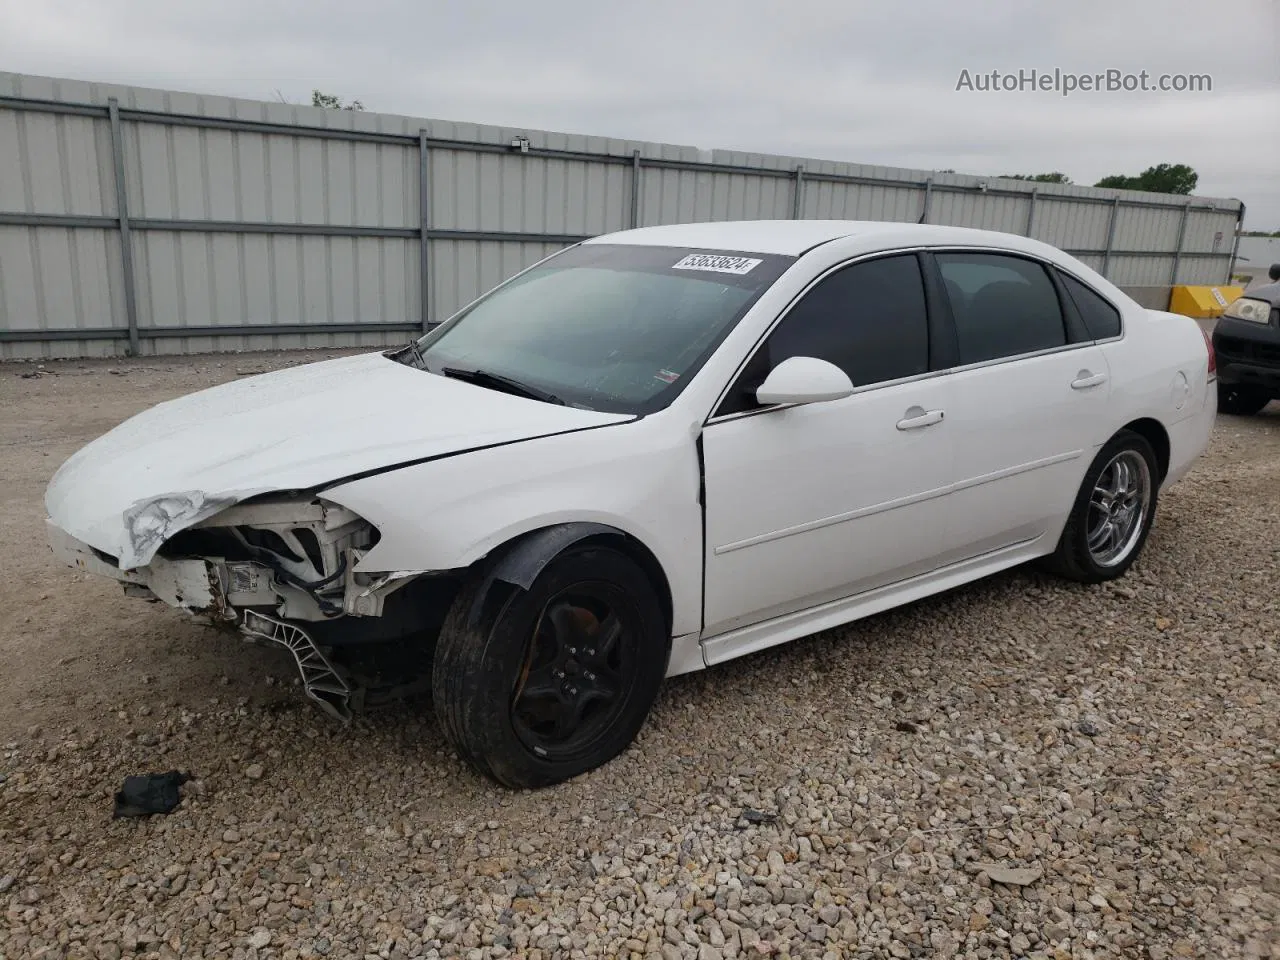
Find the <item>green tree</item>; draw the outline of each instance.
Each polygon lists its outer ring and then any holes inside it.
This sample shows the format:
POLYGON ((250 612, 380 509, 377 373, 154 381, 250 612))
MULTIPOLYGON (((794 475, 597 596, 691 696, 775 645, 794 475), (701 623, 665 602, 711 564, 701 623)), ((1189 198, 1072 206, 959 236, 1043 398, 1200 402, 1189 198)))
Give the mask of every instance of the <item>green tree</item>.
POLYGON ((1169 194, 1188 195, 1194 190, 1198 181, 1198 174, 1189 165, 1164 163, 1148 168, 1136 176, 1122 175, 1113 175, 1102 178, 1094 186, 1102 188, 1126 189, 1169 194))
POLYGON ((1003 178, 1047 183, 1068 184, 1072 183, 1071 178, 1059 171, 1029 175, 1025 174, 1007 174, 999 175, 1003 178))
POLYGON ((364 111, 363 104, 357 99, 344 104, 340 97, 324 93, 317 89, 313 89, 312 98, 312 106, 335 110, 364 111))

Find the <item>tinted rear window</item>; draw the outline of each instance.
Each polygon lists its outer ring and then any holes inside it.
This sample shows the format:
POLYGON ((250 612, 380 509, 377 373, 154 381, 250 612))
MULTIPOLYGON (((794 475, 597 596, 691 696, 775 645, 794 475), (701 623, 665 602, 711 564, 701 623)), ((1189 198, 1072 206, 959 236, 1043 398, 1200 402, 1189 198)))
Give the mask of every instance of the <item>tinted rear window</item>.
POLYGON ((936 259, 948 292, 956 327, 960 364, 966 364, 1019 355, 1066 345, 1066 331, 1057 293, 1049 275, 1040 264, 1023 258, 998 254, 974 253, 940 253, 936 259))

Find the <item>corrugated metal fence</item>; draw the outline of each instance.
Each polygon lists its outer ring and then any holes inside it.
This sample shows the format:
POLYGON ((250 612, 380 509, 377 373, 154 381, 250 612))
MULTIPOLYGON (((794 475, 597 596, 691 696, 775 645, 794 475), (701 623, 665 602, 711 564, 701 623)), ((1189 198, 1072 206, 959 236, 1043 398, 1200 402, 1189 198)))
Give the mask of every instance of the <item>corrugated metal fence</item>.
POLYGON ((365 345, 402 341, 430 321, 444 318, 496 283, 568 243, 629 226, 705 220, 806 217, 915 221, 972 226, 1029 234, 1069 250, 1123 287, 1226 280, 1241 207, 1238 201, 1164 196, 926 172, 314 108, 0 73, 0 358, 365 345))

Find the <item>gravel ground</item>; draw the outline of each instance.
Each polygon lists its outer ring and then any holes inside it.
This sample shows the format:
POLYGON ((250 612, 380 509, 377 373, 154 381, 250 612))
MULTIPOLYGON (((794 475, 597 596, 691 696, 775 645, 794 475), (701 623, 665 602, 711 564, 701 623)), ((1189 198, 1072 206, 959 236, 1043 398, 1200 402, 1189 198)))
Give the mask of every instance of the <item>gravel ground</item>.
POLYGON ((57 566, 43 545, 41 490, 57 464, 80 444, 141 407, 197 387, 299 358, 246 357, 49 365, 38 378, 29 366, 0 367, 0 656, 0 957, 700 957, 1280 957, 1280 597, 1280 414, 1220 419, 1211 450, 1189 478, 1167 493, 1143 560, 1120 584, 1086 589, 1020 571, 668 684, 637 744, 612 764, 557 789, 513 794, 473 775, 449 753, 427 712, 408 706, 337 729, 299 696, 286 662, 57 566), (112 794, 126 774, 177 768, 195 774, 177 811, 145 821, 110 819, 112 794))

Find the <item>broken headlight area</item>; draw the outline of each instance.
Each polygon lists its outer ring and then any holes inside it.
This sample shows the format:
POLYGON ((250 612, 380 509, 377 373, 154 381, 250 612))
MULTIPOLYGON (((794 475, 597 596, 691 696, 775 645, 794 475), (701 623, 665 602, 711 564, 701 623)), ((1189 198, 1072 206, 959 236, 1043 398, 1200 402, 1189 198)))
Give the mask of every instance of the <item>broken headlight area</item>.
MULTIPOLYGON (((160 548, 150 566, 199 563, 208 575, 210 604, 201 610, 188 603, 176 603, 215 622, 237 627, 246 640, 287 649, 295 661, 305 693, 327 713, 346 722, 354 712, 421 692, 427 685, 435 639, 458 586, 453 576, 413 571, 367 574, 355 572, 360 560, 379 540, 378 530, 348 509, 320 500, 264 498, 230 507, 171 537, 160 548)), ((160 578, 152 577, 150 590, 154 595, 160 578)))
MULTIPOLYGON (((53 553, 74 567, 121 581, 126 594, 180 608, 211 624, 232 629, 252 642, 286 649, 294 659, 305 693, 329 714, 345 721, 355 712, 422 692, 429 684, 431 661, 440 627, 458 589, 458 578, 450 571, 355 572, 362 557, 379 542, 378 530, 351 510, 320 500, 272 495, 229 506, 162 540, 144 565, 124 568, 117 558, 76 539, 49 520, 48 532, 53 553)), ((160 529, 182 513, 189 519, 188 505, 165 497, 157 508, 137 514, 136 528, 160 529)))
POLYGON ((410 581, 413 575, 359 574, 354 571, 362 556, 378 542, 378 530, 349 510, 320 500, 272 499, 264 498, 227 508, 164 541, 156 557, 173 561, 199 559, 205 562, 223 604, 211 613, 224 619, 238 620, 246 609, 273 614, 289 621, 317 622, 344 616, 380 617, 387 597, 410 581))

